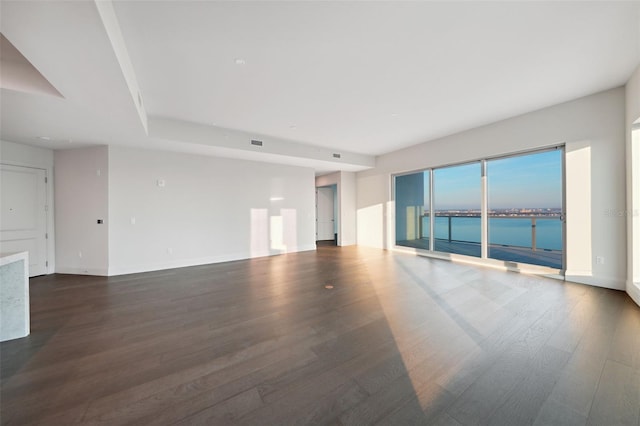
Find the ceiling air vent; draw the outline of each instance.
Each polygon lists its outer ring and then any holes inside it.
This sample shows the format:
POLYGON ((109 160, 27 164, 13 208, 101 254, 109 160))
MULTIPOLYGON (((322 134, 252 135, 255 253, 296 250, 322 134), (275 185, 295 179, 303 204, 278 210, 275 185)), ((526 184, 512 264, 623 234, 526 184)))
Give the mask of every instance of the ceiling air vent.
POLYGON ((341 154, 337 153, 333 153, 333 157, 336 158, 341 158, 341 154))
POLYGON ((257 146, 262 146, 263 144, 263 142, 259 140, 251 140, 251 144, 257 146))

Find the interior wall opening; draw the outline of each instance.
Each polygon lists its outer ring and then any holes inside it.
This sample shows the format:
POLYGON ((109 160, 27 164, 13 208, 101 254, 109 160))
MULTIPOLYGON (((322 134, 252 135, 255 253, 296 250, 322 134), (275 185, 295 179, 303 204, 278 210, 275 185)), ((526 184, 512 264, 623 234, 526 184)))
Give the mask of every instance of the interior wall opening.
POLYGON ((317 244, 330 245, 337 245, 338 237, 338 222, 336 219, 338 215, 337 185, 331 185, 316 188, 316 240, 317 244))

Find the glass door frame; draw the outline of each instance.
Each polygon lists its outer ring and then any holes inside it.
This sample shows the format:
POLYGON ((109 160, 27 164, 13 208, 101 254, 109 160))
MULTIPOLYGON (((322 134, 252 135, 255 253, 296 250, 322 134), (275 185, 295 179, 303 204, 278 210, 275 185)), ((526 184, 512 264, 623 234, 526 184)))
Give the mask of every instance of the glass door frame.
MULTIPOLYGON (((515 152, 502 155, 488 156, 478 160, 459 162, 398 173, 391 174, 392 201, 396 202, 396 177, 419 173, 429 173, 429 249, 414 249, 415 253, 436 257, 453 254, 447 252, 440 252, 435 250, 435 231, 434 180, 435 170, 480 162, 481 174, 480 173, 481 184, 481 257, 477 257, 454 254, 455 257, 461 256, 473 261, 480 260, 492 264, 498 262, 504 266, 505 261, 489 258, 489 213, 487 163, 492 160, 503 159, 559 150, 561 151, 561 201, 560 212, 562 247, 562 264, 560 269, 539 265, 516 262, 508 262, 514 264, 513 268, 507 269, 519 269, 520 264, 539 269, 541 273, 557 274, 564 276, 566 270, 567 256, 566 187, 566 154, 565 143, 544 148, 515 152)), ((397 239, 395 235, 396 217, 394 223, 394 234, 393 245, 394 249, 405 250, 410 248, 397 244, 397 239)))

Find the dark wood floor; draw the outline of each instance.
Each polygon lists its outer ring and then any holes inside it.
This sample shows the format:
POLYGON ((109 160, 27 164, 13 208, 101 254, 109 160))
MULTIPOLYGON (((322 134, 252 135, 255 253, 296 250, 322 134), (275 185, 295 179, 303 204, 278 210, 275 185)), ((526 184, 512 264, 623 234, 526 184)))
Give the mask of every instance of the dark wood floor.
POLYGON ((323 247, 315 252, 109 278, 56 275, 31 280, 32 336, 1 344, 2 424, 237 424, 260 425, 302 424, 473 425, 640 425, 640 310, 625 293, 518 274, 501 272, 426 258, 355 247, 323 247))

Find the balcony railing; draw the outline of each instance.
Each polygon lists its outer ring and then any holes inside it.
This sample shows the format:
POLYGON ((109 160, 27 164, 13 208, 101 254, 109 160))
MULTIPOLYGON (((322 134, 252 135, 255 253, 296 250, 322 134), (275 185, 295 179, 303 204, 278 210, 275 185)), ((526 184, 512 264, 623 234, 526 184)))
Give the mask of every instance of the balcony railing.
MULTIPOLYGON (((502 216, 489 215, 489 226, 488 257, 493 259, 541 265, 558 269, 562 269, 562 217, 558 215, 539 215, 502 216)), ((481 257, 481 218, 479 214, 435 214, 435 229, 433 233, 429 232, 430 221, 428 215, 421 215, 418 226, 418 238, 414 240, 397 241, 401 245, 429 250, 429 236, 434 235, 434 242, 432 246, 435 251, 468 255, 477 257, 481 257)))
MULTIPOLYGON (((494 216, 490 215, 489 218, 490 222, 494 220, 510 219, 511 220, 528 220, 530 224, 531 240, 530 245, 504 244, 496 243, 504 246, 525 247, 536 251, 538 247, 537 240, 537 224, 538 220, 552 220, 561 221, 563 216, 557 215, 536 215, 500 216, 494 216)), ((453 239, 453 228, 452 223, 454 218, 475 218, 480 220, 481 216, 479 215, 467 214, 435 214, 436 218, 447 218, 447 231, 448 237, 445 239, 449 242, 470 242, 479 243, 479 241, 470 241, 462 239, 453 239)), ((420 234, 421 238, 429 238, 428 232, 425 236, 423 229, 423 221, 429 219, 429 215, 424 214, 420 223, 420 234)), ((561 238, 561 229, 558 238, 561 238)), ((478 224, 478 229, 480 229, 481 224, 478 224)))

